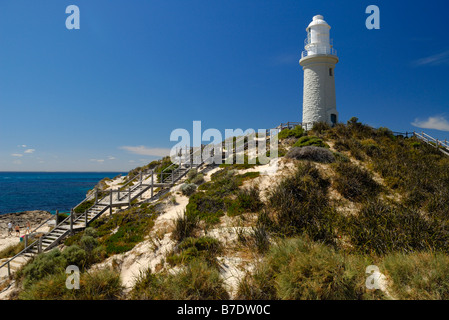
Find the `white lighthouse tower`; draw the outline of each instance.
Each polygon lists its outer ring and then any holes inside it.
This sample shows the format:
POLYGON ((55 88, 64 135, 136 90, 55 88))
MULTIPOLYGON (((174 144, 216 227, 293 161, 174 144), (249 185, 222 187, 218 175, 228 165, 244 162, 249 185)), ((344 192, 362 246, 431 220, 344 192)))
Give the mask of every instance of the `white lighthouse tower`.
POLYGON ((339 61, 330 38, 330 27, 321 15, 315 15, 313 20, 306 29, 308 36, 305 40, 305 49, 299 62, 303 68, 304 72, 303 109, 303 125, 306 129, 310 129, 315 122, 325 122, 332 126, 338 122, 338 113, 336 107, 336 99, 334 75, 335 64, 339 61))

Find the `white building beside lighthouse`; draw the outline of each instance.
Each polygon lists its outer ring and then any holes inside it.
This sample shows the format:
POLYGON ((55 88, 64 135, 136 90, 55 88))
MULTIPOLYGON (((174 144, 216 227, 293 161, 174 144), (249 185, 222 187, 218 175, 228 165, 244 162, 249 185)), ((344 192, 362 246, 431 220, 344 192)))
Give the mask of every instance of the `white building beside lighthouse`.
POLYGON ((303 125, 306 129, 310 129, 315 122, 325 122, 332 126, 338 122, 338 113, 336 107, 336 99, 334 73, 335 67, 339 60, 330 38, 330 27, 321 15, 315 15, 306 30, 308 35, 305 41, 305 51, 303 51, 299 64, 303 67, 304 73, 303 108, 303 117, 302 121, 303 125))

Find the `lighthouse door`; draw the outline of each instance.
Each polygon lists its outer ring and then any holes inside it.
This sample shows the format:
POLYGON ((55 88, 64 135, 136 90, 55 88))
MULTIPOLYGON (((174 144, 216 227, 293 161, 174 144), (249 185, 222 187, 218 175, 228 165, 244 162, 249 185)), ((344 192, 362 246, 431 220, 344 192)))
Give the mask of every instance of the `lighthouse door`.
POLYGON ((335 126, 337 122, 337 115, 335 114, 331 114, 331 120, 332 126, 335 126))

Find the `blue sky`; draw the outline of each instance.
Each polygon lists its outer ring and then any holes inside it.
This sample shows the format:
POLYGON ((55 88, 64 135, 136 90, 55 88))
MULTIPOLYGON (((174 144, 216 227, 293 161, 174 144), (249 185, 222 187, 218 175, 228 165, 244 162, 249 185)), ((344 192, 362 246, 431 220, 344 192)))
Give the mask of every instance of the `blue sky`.
POLYGON ((223 132, 225 128, 272 128, 285 121, 301 121, 303 73, 298 63, 306 35, 305 29, 314 15, 321 14, 332 27, 331 34, 340 59, 335 72, 338 111, 342 122, 354 116, 375 127, 384 126, 396 131, 424 130, 438 138, 449 138, 449 26, 447 1, 368 1, 358 0, 334 1, 250 0, 44 0, 1 0, 0 5, 0 171, 119 171, 128 170, 157 158, 176 143, 169 140, 171 131, 177 128, 192 130, 192 121, 201 120, 203 129, 216 128, 223 132), (381 30, 369 30, 365 27, 366 7, 372 3, 380 7, 381 30), (81 30, 69 30, 65 27, 66 7, 73 4, 80 8, 81 30))

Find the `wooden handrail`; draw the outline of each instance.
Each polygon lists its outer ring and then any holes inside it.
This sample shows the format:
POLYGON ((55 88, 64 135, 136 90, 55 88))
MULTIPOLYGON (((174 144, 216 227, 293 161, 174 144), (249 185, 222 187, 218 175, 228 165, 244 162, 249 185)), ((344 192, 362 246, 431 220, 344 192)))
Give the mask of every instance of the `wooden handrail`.
POLYGON ((438 139, 436 139, 427 134, 423 132, 419 133, 417 132, 413 132, 414 136, 430 145, 435 146, 436 143, 436 147, 444 154, 449 156, 449 146, 446 139, 445 142, 444 142, 438 139))
MULTIPOLYGON (((49 221, 55 217, 52 216, 46 220, 32 231, 29 233, 33 233, 40 228, 49 221)), ((56 224, 55 225, 56 227, 56 224)))
MULTIPOLYGON (((43 234, 40 238, 44 238, 57 229, 66 230, 62 226, 70 223, 71 228, 62 234, 45 249, 46 250, 50 248, 62 238, 71 230, 73 225, 83 218, 86 219, 86 227, 87 225, 87 217, 88 213, 94 206, 99 205, 105 206, 89 221, 92 221, 112 207, 110 205, 102 203, 107 197, 111 197, 113 193, 119 191, 110 190, 100 199, 94 204, 88 208, 85 212, 74 219, 73 213, 75 209, 83 203, 92 199, 95 195, 94 193, 87 197, 71 210, 70 215, 58 224, 56 225, 54 229, 43 234)), ((140 182, 129 189, 127 196, 129 197, 129 201, 128 205, 131 206, 132 201, 151 188, 153 191, 154 187, 154 170, 151 170, 152 184, 144 184, 142 183, 150 177, 142 178, 140 182), (134 192, 140 188, 142 188, 136 193, 134 192)), ((185 163, 180 162, 180 165, 173 163, 162 171, 160 175, 172 175, 172 184, 186 174, 187 170, 180 174, 179 172, 183 165, 190 163, 190 156, 196 153, 189 153, 189 156, 185 163), (172 172, 165 172, 171 168, 172 172)), ((8 266, 8 276, 11 276, 10 267, 10 262, 16 258, 22 255, 41 243, 40 241, 35 241, 20 252, 3 263, 0 267, 8 266)), ((138 175, 137 175, 126 183, 124 186, 128 185, 132 182, 141 177, 141 174, 149 171, 143 171, 138 175)), ((151 200, 158 196, 158 194, 165 191, 162 189, 155 194, 152 193, 151 200)), ((54 217, 51 217, 43 223, 32 232, 34 232, 54 217)), ((38 253, 41 250, 39 246, 38 253)))

